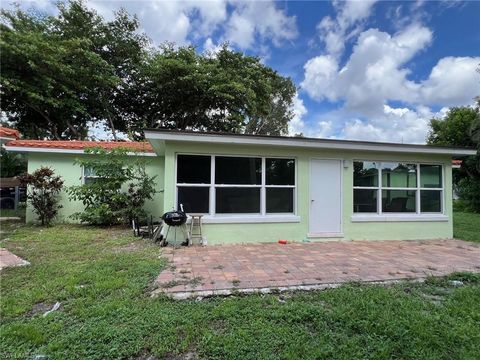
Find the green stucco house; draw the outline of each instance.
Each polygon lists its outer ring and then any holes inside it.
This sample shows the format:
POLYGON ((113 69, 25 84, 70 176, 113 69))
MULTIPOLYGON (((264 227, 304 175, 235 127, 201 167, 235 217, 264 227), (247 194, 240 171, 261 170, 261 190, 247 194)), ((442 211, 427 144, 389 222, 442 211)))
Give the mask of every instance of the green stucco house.
MULTIPOLYGON (((134 143, 14 140, 6 145, 7 150, 24 152, 28 154, 30 172, 42 166, 49 166, 65 179, 65 186, 80 184, 89 176, 81 167, 74 165, 74 160, 80 156, 93 156, 82 153, 84 148, 99 145, 107 148, 127 145, 141 151, 141 156, 149 156, 148 172, 157 176, 157 193, 155 199, 145 206, 155 218, 182 204, 186 213, 203 213, 204 234, 209 244, 272 242, 282 239, 290 241, 361 240, 387 240, 453 238, 451 158, 474 155, 475 150, 432 146, 291 137, 244 135, 163 130, 145 130, 147 143, 134 143)), ((68 221, 68 216, 82 208, 82 203, 70 202, 64 193, 62 197, 63 207, 59 221, 68 221)), ((32 222, 35 218, 28 212, 27 221, 32 222)))

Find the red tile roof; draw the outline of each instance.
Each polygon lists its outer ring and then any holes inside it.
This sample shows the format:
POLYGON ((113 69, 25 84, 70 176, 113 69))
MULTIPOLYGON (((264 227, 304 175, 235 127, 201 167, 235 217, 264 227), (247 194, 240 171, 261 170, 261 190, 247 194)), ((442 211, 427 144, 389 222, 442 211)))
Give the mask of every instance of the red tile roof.
POLYGON ((145 152, 154 152, 149 142, 138 142, 116 141, 79 141, 73 140, 67 141, 45 140, 15 140, 8 142, 7 147, 43 148, 48 149, 85 150, 83 149, 94 147, 100 147, 105 149, 122 148, 120 147, 145 152))
POLYGON ((20 132, 17 130, 5 127, 0 126, 0 137, 4 137, 18 139, 20 136, 20 132))

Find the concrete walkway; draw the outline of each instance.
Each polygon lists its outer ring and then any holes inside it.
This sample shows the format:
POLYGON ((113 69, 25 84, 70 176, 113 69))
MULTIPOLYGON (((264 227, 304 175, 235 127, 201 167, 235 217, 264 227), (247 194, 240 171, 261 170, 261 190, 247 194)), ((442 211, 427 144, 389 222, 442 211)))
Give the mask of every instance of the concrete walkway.
POLYGON ((5 268, 7 267, 11 267, 29 265, 29 262, 20 258, 12 253, 6 249, 2 248, 0 248, 0 270, 5 268))
POLYGON ((405 279, 423 279, 429 275, 440 276, 457 271, 480 272, 480 245, 458 240, 430 240, 428 241, 362 241, 340 242, 298 243, 283 245, 275 243, 248 245, 197 246, 176 249, 167 248, 161 253, 171 264, 157 277, 155 294, 164 293, 178 299, 201 296, 227 295, 233 292, 268 292, 272 290, 318 289, 336 286, 347 281, 390 282, 405 279))

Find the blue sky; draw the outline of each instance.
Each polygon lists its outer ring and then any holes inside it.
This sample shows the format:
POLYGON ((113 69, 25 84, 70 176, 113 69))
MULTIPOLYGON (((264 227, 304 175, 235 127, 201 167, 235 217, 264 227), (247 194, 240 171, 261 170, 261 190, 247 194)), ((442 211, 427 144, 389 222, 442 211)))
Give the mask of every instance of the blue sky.
MULTIPOLYGON (((473 104, 475 96, 480 95, 480 74, 476 71, 480 63, 480 2, 474 1, 313 1, 238 1, 234 0, 182 1, 110 1, 90 0, 86 3, 108 19, 114 10, 122 6, 139 17, 143 29, 156 45, 167 40, 182 44, 193 44, 200 50, 213 50, 226 40, 232 48, 261 57, 262 61, 286 76, 291 76, 298 88, 294 109, 296 115, 290 126, 291 134, 302 132, 305 136, 422 143, 426 138, 429 118, 444 116, 448 107, 473 104)), ((20 1, 22 8, 33 8, 48 13, 56 12, 53 3, 47 0, 20 1)))

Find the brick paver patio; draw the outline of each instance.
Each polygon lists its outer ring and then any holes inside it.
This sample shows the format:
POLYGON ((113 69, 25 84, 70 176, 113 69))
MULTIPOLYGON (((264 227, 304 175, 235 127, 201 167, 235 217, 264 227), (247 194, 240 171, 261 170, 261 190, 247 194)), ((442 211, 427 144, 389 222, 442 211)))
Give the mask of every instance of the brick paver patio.
POLYGON ((295 243, 284 245, 269 243, 249 245, 194 246, 187 248, 165 248, 161 254, 169 261, 169 265, 156 279, 157 288, 154 293, 165 293, 177 299, 190 297, 228 294, 233 291, 246 292, 266 292, 275 288, 282 290, 295 289, 310 289, 330 287, 349 281, 394 281, 404 279, 422 279, 430 275, 439 276, 458 271, 480 272, 480 248, 478 244, 455 240, 433 240, 429 241, 363 241, 341 242, 295 243))
POLYGON ((7 250, 3 248, 0 248, 0 270, 7 267, 11 267, 28 265, 29 263, 28 261, 24 260, 7 250))

